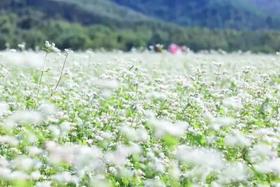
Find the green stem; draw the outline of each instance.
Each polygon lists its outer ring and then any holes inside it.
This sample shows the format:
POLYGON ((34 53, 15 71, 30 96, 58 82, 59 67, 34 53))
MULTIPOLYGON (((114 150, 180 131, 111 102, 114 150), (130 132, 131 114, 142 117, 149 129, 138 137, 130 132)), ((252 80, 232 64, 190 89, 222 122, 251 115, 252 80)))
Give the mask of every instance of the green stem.
POLYGON ((53 92, 55 92, 59 85, 59 84, 61 81, 64 69, 65 69, 66 62, 69 55, 67 52, 66 54, 62 68, 60 72, 60 75, 58 80, 53 90, 53 92))
POLYGON ((44 57, 43 68, 42 68, 40 77, 38 81, 38 94, 39 92, 42 80, 43 75, 45 71, 47 57, 48 55, 47 51, 44 57))

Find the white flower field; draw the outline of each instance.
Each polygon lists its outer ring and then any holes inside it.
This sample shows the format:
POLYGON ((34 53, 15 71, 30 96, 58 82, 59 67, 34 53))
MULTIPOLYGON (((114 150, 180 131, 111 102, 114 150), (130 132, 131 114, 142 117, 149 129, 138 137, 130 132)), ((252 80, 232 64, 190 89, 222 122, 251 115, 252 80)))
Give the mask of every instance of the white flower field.
POLYGON ((0 186, 35 187, 64 186, 120 187, 129 186, 134 187, 143 186, 148 187, 211 186, 215 187, 224 186, 280 186, 280 55, 229 54, 184 54, 175 56, 167 53, 157 54, 146 52, 141 53, 101 52, 57 52, 53 53, 39 52, 23 52, 7 51, 0 54, 0 186))

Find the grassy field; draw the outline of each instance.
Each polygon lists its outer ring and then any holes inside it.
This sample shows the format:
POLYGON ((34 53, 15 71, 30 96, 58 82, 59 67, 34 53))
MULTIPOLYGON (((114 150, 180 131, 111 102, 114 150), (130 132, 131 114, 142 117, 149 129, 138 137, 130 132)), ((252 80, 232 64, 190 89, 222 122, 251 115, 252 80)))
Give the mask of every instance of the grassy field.
POLYGON ((191 54, 174 56, 167 54, 137 53, 95 53, 91 52, 77 53, 68 52, 66 53, 0 52, 0 186, 35 186, 39 187, 58 186, 90 186, 94 187, 119 186, 175 187, 184 186, 280 186, 280 55, 227 54, 191 54))

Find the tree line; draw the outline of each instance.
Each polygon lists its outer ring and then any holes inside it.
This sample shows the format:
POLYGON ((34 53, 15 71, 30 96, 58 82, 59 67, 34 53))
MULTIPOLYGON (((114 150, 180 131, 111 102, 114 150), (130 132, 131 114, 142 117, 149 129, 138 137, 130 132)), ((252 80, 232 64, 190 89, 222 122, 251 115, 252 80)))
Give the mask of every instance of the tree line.
POLYGON ((159 43, 166 46, 172 43, 176 43, 180 45, 185 45, 194 51, 205 50, 216 50, 221 49, 229 52, 239 50, 246 51, 272 53, 280 50, 280 32, 276 31, 241 31, 226 29, 189 28, 166 25, 155 22, 139 22, 132 25, 129 24, 125 25, 111 24, 105 25, 101 24, 83 25, 72 22, 72 23, 59 19, 58 20, 52 19, 46 20, 44 16, 38 12, 34 12, 30 11, 21 16, 13 13, 0 13, 0 49, 12 48, 16 47, 19 43, 25 42, 27 48, 32 48, 41 47, 46 40, 55 42, 58 47, 62 49, 66 48, 70 48, 74 50, 97 49, 103 48, 107 50, 118 49, 126 51, 136 48, 146 48, 150 45, 159 43))

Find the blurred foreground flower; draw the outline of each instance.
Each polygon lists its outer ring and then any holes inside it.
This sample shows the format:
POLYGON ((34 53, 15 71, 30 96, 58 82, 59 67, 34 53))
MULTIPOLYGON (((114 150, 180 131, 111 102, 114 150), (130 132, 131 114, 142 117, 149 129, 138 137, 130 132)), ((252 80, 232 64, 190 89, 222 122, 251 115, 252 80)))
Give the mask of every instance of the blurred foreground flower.
POLYGON ((30 67, 39 69, 40 68, 43 66, 44 60, 43 56, 41 54, 29 53, 28 52, 20 53, 15 52, 15 53, 10 52, 6 52, 2 54, 3 59, 2 59, 4 63, 9 64, 13 64, 13 65, 30 67))

